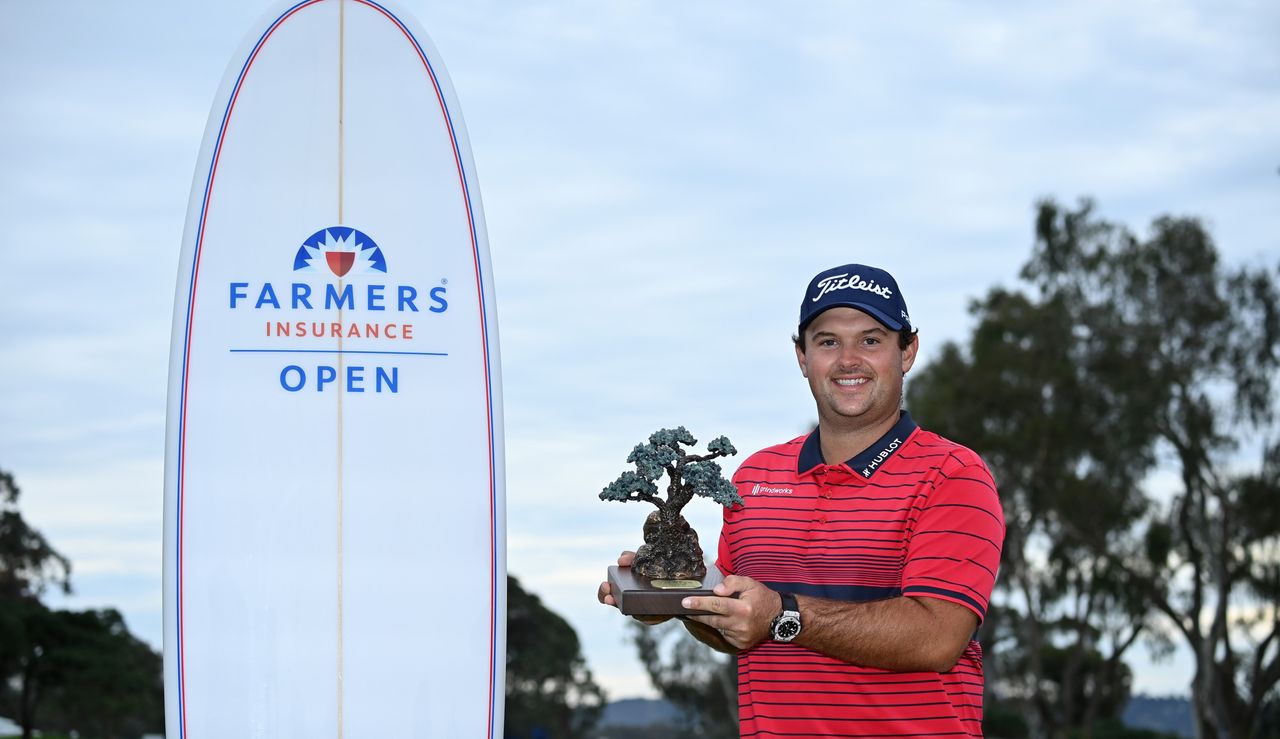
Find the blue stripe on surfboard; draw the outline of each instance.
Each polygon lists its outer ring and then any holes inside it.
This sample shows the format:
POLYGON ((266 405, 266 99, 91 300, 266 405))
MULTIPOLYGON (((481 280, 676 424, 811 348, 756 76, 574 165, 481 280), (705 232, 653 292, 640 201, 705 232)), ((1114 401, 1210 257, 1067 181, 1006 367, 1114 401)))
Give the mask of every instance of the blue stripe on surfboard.
POLYGON ((479 242, 469 181, 459 147, 454 121, 429 58, 412 32, 394 13, 374 0, 356 0, 377 8, 396 23, 414 45, 432 80, 450 132, 450 138, 461 179, 467 210, 480 303, 481 323, 485 363, 486 392, 488 408, 491 527, 491 620, 490 628, 491 654, 489 737, 495 737, 495 696, 499 658, 496 652, 497 600, 497 588, 506 586, 499 583, 496 534, 497 496, 494 425, 494 415, 488 320, 486 309, 487 297, 484 291, 484 273, 479 251, 479 242))
POLYGON ((352 350, 302 349, 241 349, 231 348, 229 353, 261 353, 284 354, 322 354, 345 355, 353 354, 362 355, 384 355, 448 357, 446 352, 419 352, 397 351, 352 350))
POLYGON ((273 21, 258 39, 241 68, 224 110, 206 178, 201 204, 189 286, 183 344, 182 379, 180 392, 177 477, 177 564, 175 568, 177 613, 178 693, 180 739, 186 738, 185 708, 185 660, 182 617, 184 599, 182 543, 185 482, 185 437, 191 331, 198 273, 203 244, 204 228, 212 185, 230 114, 247 70, 265 41, 284 20, 302 7, 323 0, 304 0, 289 8, 273 21))

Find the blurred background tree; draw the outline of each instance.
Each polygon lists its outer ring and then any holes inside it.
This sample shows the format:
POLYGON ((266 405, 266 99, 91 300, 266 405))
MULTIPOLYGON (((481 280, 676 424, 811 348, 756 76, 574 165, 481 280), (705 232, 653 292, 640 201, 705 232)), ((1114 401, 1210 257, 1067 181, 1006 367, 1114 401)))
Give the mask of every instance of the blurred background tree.
POLYGON ((524 590, 514 576, 507 576, 507 662, 504 736, 514 739, 574 738, 591 736, 605 704, 605 693, 594 681, 583 656, 576 632, 563 618, 546 608, 538 597, 524 590))
POLYGON ((655 626, 647 626, 634 620, 628 625, 641 660, 653 686, 663 698, 677 707, 682 714, 682 725, 668 735, 674 737, 728 739, 738 736, 737 659, 710 649, 692 637, 679 621, 674 619, 655 626))
POLYGON ((129 632, 120 614, 115 610, 86 611, 52 610, 39 600, 50 585, 70 593, 70 562, 24 520, 18 508, 19 489, 11 473, 0 471, 0 712, 16 719, 24 739, 34 736, 37 730, 77 731, 84 737, 135 737, 163 731, 163 670, 161 656, 129 632))
POLYGON ((69 561, 52 547, 39 532, 31 528, 22 517, 18 508, 19 488, 11 473, 0 469, 0 599, 39 597, 51 584, 69 593, 71 567, 69 561))
POLYGON ((1182 638, 1196 658, 1192 695, 1199 737, 1258 737, 1280 680, 1280 512, 1280 440, 1276 423, 1276 382, 1280 353, 1279 270, 1275 267, 1225 269, 1208 234, 1196 219, 1157 218, 1146 240, 1096 217, 1088 200, 1072 211, 1047 200, 1038 206, 1033 253, 1021 272, 1026 290, 993 289, 971 306, 978 323, 967 348, 948 343, 910 385, 906 404, 923 424, 979 451, 995 473, 1009 525, 998 588, 1001 603, 982 626, 983 641, 991 650, 988 701, 1026 704, 1034 735, 1055 736, 1068 727, 1088 727, 1117 714, 1116 695, 1128 691, 1122 656, 1142 636, 1167 649, 1169 638, 1182 638), (1156 470, 1172 472, 1154 483, 1156 470))

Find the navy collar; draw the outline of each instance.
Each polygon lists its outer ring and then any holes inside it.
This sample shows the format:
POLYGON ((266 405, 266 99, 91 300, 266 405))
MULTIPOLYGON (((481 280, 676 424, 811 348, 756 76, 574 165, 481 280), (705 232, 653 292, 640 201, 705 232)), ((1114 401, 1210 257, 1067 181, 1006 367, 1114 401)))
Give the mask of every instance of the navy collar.
MULTIPOLYGON (((900 448, 907 438, 918 426, 906 410, 900 412, 900 419, 887 433, 865 450, 844 462, 850 469, 866 478, 870 478, 879 467, 900 448)), ((825 463, 821 453, 820 430, 816 428, 805 440, 797 459, 797 474, 804 474, 825 463)))

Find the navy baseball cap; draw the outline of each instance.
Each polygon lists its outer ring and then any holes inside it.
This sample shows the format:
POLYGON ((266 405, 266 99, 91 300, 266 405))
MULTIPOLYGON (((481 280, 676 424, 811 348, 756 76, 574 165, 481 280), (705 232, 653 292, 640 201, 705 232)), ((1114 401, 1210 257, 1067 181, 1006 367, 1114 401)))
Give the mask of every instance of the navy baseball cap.
POLYGON ((799 332, 803 333, 806 326, 822 312, 835 307, 850 307, 868 314, 893 331, 913 332, 906 305, 895 279, 885 270, 858 264, 851 264, 824 270, 811 280, 800 308, 799 332))

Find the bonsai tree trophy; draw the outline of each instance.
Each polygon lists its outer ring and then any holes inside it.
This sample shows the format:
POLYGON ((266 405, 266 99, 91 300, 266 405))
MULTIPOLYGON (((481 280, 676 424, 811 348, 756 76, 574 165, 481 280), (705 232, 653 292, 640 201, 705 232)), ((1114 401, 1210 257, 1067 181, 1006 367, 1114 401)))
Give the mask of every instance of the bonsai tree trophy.
POLYGON ((724 477, 716 458, 736 454, 736 450, 726 437, 720 436, 710 442, 704 455, 687 453, 683 446, 694 446, 698 441, 682 426, 675 429, 661 429, 651 434, 647 443, 637 445, 626 459, 637 469, 625 471, 599 494, 600 499, 625 502, 641 501, 653 504, 657 509, 649 514, 643 526, 644 544, 640 546, 631 567, 609 567, 609 582, 618 607, 624 614, 671 615, 695 613, 682 607, 679 602, 688 595, 706 595, 724 577, 713 567, 708 571, 696 533, 681 514, 682 508, 696 496, 708 497, 726 507, 743 503, 733 484, 724 477), (658 482, 665 472, 668 479, 665 498, 659 494, 658 482))

